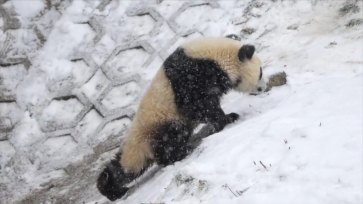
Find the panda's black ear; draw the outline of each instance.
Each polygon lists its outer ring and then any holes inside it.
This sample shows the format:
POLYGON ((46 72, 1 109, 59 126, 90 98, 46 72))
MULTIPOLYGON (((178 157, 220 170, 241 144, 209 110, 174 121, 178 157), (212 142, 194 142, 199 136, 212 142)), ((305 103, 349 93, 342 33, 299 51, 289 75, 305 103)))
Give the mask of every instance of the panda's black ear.
POLYGON ((253 45, 247 44, 245 45, 243 45, 240 49, 238 55, 240 61, 244 61, 245 59, 246 58, 251 59, 255 51, 255 47, 253 45))

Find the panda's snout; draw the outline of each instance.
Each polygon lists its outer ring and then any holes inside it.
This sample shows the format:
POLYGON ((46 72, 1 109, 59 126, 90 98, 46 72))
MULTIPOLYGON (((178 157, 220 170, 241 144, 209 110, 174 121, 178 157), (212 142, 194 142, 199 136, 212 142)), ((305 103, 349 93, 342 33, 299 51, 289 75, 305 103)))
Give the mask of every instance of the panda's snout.
POLYGON ((264 79, 265 78, 262 78, 255 87, 251 93, 252 95, 256 95, 261 93, 264 92, 267 87, 267 85, 264 79))

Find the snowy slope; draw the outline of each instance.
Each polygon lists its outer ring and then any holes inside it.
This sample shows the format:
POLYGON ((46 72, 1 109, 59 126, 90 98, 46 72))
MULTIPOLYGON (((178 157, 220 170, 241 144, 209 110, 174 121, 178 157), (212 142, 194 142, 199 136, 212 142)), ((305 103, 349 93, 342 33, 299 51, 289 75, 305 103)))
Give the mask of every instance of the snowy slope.
POLYGON ((363 119, 363 74, 363 1, 208 1, 141 1, 137 2, 112 0, 96 1, 41 1, 14 0, 1 3, 0 37, 0 203, 111 203, 98 193, 95 187, 95 180, 103 165, 111 158, 127 134, 131 116, 154 74, 168 55, 184 41, 200 36, 222 36, 233 33, 242 37, 242 42, 254 44, 263 63, 265 77, 284 70, 287 75, 287 84, 257 96, 244 95, 232 92, 223 98, 222 106, 226 113, 235 112, 242 116, 240 120, 228 126, 221 132, 204 139, 200 147, 184 160, 161 170, 126 199, 114 203, 306 203, 362 203, 363 119))
POLYGON ((343 20, 337 18, 337 6, 319 2, 315 7, 310 2, 300 1, 294 4, 275 3, 261 18, 250 24, 257 27, 273 24, 274 29, 266 36, 257 40, 248 38, 247 41, 260 43, 264 48, 259 54, 266 64, 264 69, 284 69, 288 75, 288 86, 275 88, 267 94, 251 96, 232 94, 225 97, 223 107, 226 112, 237 112, 245 117, 219 133, 205 139, 199 150, 183 161, 166 168, 131 196, 124 203, 262 203, 362 203, 362 112, 362 65, 363 60, 362 33, 362 26, 355 29, 346 29, 343 20), (298 24, 298 30, 287 30, 288 25, 298 24), (336 41, 336 45, 329 44, 336 41))

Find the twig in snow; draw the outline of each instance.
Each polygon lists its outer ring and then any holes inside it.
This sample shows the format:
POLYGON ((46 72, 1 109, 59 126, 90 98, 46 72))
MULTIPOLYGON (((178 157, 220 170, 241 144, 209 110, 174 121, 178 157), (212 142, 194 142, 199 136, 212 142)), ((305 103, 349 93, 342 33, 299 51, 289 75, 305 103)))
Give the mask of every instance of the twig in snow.
POLYGON ((321 121, 319 126, 321 127, 322 124, 321 121))
POLYGON ((247 188, 241 191, 236 191, 236 193, 240 196, 244 194, 242 193, 245 193, 250 187, 247 188))
POLYGON ((260 161, 260 164, 268 171, 266 166, 260 161))
POLYGON ((256 165, 255 161, 253 161, 255 165, 256 165))
POLYGON ((236 197, 238 196, 234 193, 233 192, 229 187, 227 184, 226 184, 221 187, 225 187, 229 189, 232 194, 236 197))

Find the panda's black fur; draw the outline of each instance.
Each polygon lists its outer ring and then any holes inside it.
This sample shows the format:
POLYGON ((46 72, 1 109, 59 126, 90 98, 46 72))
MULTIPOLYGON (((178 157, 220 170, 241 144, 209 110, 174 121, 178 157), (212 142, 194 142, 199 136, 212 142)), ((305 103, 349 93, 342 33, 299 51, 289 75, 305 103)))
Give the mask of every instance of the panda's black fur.
POLYGON ((109 199, 114 200, 122 197, 128 190, 127 185, 141 174, 154 162, 160 165, 169 165, 186 157, 193 147, 191 139, 194 128, 201 123, 211 124, 215 132, 221 131, 227 125, 238 119, 239 115, 235 113, 225 114, 220 105, 221 97, 232 89, 244 92, 251 92, 257 88, 262 76, 261 62, 254 54, 256 49, 251 45, 244 45, 232 39, 224 38, 211 38, 203 37, 181 46, 167 58, 153 80, 148 91, 141 102, 132 124, 128 138, 121 151, 105 168, 98 178, 97 185, 99 191, 109 199))
POLYGON ((165 71, 166 75, 170 81, 175 95, 175 102, 180 114, 192 121, 196 121, 202 123, 211 123, 216 130, 219 131, 227 124, 239 118, 234 114, 226 116, 220 106, 220 100, 223 94, 227 93, 231 89, 233 85, 229 79, 228 75, 223 71, 218 63, 207 59, 194 59, 187 56, 184 52, 184 48, 179 48, 164 62, 165 71))

